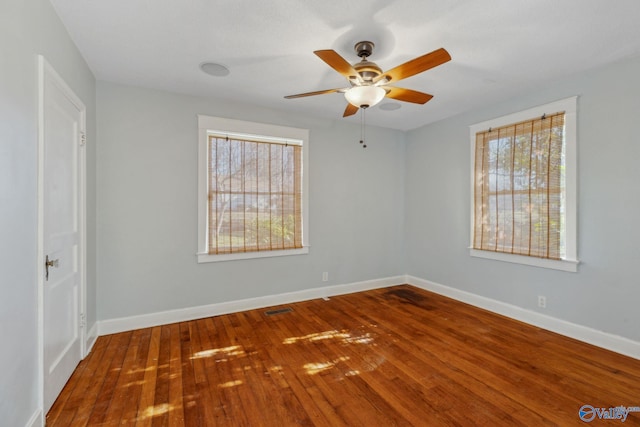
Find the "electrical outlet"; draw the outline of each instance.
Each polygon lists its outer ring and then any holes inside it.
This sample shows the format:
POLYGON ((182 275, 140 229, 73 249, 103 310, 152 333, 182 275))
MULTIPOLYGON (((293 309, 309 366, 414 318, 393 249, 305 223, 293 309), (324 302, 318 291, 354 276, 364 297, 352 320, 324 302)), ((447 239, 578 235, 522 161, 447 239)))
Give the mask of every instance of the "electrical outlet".
POLYGON ((322 275, 322 281, 324 282, 328 281, 329 273, 327 272, 323 272, 322 275))
POLYGON ((541 308, 546 308, 546 297, 544 296, 538 296, 538 307, 541 308))

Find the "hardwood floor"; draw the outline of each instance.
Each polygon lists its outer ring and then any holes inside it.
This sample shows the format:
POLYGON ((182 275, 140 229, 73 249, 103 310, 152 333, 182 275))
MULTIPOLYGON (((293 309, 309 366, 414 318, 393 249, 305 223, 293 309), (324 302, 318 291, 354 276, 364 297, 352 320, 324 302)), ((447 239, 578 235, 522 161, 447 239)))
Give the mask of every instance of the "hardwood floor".
MULTIPOLYGON (((99 337, 90 355, 78 367, 47 416, 47 426, 108 426, 117 425, 168 426, 437 426, 586 425, 578 416, 583 404, 597 408, 640 407, 640 361, 585 344, 418 289, 407 285, 287 305, 293 311, 269 316, 262 309, 99 337)), ((624 424, 640 425, 640 412, 630 412, 624 424)), ((607 422, 614 425, 622 420, 600 420, 596 416, 594 425, 607 422)))

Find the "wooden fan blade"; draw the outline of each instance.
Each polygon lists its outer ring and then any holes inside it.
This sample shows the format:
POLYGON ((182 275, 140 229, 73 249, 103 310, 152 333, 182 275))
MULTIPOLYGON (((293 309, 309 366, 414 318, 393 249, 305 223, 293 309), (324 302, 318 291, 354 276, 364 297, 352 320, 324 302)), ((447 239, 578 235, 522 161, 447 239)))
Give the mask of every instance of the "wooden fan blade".
POLYGON ((357 107, 349 103, 348 103, 343 115, 343 117, 347 117, 353 115, 358 111, 359 107, 357 107))
POLYGON ((433 98, 433 96, 429 94, 425 93, 404 88, 394 87, 387 87, 383 86, 384 89, 389 91, 386 95, 387 98, 391 98, 396 100, 414 103, 419 104, 424 104, 433 98))
POLYGON ((443 47, 432 52, 416 58, 394 68, 384 73, 375 80, 376 82, 386 77, 389 82, 395 82, 410 77, 447 62, 452 59, 449 54, 443 47))
POLYGON ((298 94, 285 96, 284 98, 289 99, 304 97, 318 95, 332 93, 338 92, 342 90, 343 89, 327 89, 329 90, 324 90, 312 92, 298 94))
POLYGON ((333 50, 319 50, 314 52, 318 57, 339 73, 344 76, 348 79, 359 78, 359 73, 354 69, 352 65, 336 52, 333 50))

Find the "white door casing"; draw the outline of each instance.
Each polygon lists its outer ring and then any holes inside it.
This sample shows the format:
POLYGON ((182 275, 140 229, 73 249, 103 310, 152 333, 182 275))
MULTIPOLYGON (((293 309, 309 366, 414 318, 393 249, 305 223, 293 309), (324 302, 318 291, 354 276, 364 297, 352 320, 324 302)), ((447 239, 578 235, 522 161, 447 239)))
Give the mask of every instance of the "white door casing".
POLYGON ((39 55, 39 98, 38 227, 38 279, 41 376, 44 416, 50 408, 61 390, 84 355, 85 349, 85 327, 84 323, 86 274, 85 263, 85 178, 85 121, 86 109, 82 102, 43 57, 39 55))

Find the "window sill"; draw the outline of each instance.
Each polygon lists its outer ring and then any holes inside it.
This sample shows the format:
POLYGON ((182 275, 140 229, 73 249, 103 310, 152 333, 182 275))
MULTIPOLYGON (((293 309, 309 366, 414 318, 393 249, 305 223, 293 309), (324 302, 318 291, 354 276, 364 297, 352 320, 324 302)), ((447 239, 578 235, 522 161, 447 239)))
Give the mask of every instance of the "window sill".
POLYGON ((271 251, 267 251, 249 252, 214 255, 206 253, 197 253, 197 262, 200 263, 218 262, 240 260, 273 257, 288 256, 309 254, 309 246, 304 247, 299 249, 295 249, 271 251))
POLYGON ((554 260, 511 254, 487 251, 469 248, 470 255, 476 257, 526 265, 569 272, 577 272, 578 260, 554 260))

